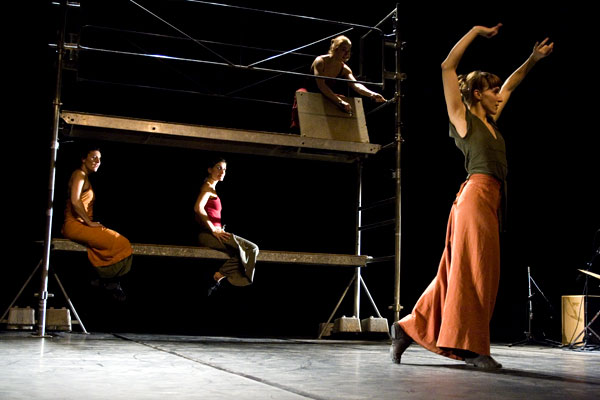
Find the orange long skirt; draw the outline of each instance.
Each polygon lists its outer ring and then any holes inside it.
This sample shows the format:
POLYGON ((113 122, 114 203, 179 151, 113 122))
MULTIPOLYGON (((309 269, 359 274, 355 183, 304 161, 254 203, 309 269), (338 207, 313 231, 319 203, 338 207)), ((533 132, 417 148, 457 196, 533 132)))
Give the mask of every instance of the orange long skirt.
POLYGON ((461 187, 451 209, 447 230, 445 247, 437 275, 420 297, 411 313, 399 322, 404 331, 416 342, 430 351, 452 358, 462 360, 462 356, 457 354, 453 349, 467 350, 482 355, 490 355, 490 334, 489 325, 492 315, 498 289, 500 270, 500 250, 498 213, 501 195, 501 183, 490 175, 480 174, 473 174, 461 187))
MULTIPOLYGON (((103 267, 112 265, 132 255, 132 247, 128 239, 115 231, 104 227, 90 227, 83 223, 81 219, 76 217, 69 200, 65 210, 65 218, 61 233, 67 238, 87 246, 88 259, 94 267, 103 267)), ((82 202, 91 220, 93 216, 93 209, 94 193, 91 188, 82 194, 82 202)))

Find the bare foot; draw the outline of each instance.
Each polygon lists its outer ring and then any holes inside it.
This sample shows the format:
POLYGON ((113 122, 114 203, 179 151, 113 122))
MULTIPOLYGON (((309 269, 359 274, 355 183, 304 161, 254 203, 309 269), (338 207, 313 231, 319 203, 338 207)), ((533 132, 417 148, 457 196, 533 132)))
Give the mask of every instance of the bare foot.
POLYGON ((473 366, 477 368, 486 369, 498 369, 502 367, 502 365, 494 360, 491 356, 478 355, 477 357, 471 358, 464 358, 467 365, 473 366))

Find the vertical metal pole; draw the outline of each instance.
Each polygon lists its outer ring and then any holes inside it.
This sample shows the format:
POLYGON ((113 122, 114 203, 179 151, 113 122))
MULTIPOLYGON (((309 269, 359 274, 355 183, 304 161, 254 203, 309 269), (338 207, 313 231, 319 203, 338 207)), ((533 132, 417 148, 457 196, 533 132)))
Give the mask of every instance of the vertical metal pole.
POLYGON ((401 145, 402 141, 401 128, 401 84, 400 61, 400 53, 402 45, 400 35, 399 10, 399 5, 397 4, 394 18, 396 42, 395 47, 396 99, 396 106, 395 115, 396 131, 395 140, 396 146, 395 169, 394 176, 396 185, 395 208, 395 269, 394 292, 394 321, 398 321, 400 317, 400 312, 402 308, 400 304, 400 283, 401 261, 401 145))
MULTIPOLYGON (((380 54, 381 54, 381 72, 380 70, 381 76, 382 85, 381 89, 383 92, 386 88, 386 73, 385 69, 386 61, 385 55, 386 53, 385 49, 386 45, 386 40, 385 35, 382 35, 380 54)), ((387 20, 392 13, 391 13, 386 16, 385 20, 387 20)), ((382 21, 381 20, 380 24, 384 22, 382 21)))
MULTIPOLYGON (((362 235, 361 231, 362 217, 362 180, 363 164, 361 159, 357 163, 358 186, 357 191, 357 209, 356 230, 355 255, 361 255, 361 239, 362 235)), ((355 270, 354 295, 354 317, 360 319, 360 311, 361 279, 361 271, 360 267, 356 267, 355 270)))
POLYGON ((528 334, 527 332, 528 339, 532 334, 532 329, 533 311, 532 294, 531 281, 531 277, 530 266, 527 267, 528 275, 528 307, 529 305, 528 314, 528 334))
POLYGON ((46 310, 48 294, 48 275, 49 271, 52 225, 56 162, 58 146, 58 137, 61 103, 62 67, 65 50, 64 45, 66 25, 67 6, 66 0, 62 0, 60 5, 61 9, 61 21, 58 40, 57 53, 57 63, 55 96, 53 103, 54 108, 53 131, 51 146, 51 153, 49 177, 45 235, 40 290, 39 295, 39 306, 38 331, 36 336, 45 337, 46 314, 46 310))

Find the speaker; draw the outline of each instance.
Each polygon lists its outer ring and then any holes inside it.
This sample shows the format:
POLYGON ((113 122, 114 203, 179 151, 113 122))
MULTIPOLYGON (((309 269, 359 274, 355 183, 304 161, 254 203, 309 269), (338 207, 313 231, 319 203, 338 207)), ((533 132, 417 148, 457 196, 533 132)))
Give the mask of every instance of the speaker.
MULTIPOLYGON (((583 330, 594 318, 600 309, 600 296, 591 296, 576 295, 572 296, 562 296, 562 344, 579 343, 585 341, 583 330)), ((600 315, 592 324, 589 328, 600 336, 600 315)), ((591 343, 600 344, 600 340, 592 333, 588 331, 587 344, 591 343)))

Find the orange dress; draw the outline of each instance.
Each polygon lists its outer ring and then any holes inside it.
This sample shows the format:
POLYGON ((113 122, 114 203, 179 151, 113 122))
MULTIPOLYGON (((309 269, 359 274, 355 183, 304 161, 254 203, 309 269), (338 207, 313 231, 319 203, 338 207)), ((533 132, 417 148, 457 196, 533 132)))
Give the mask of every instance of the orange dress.
POLYGON ((447 229, 445 247, 439 267, 437 275, 420 297, 411 313, 399 321, 400 326, 414 341, 430 351, 452 358, 462 360, 464 356, 456 354, 452 349, 468 350, 481 355, 490 355, 490 333, 489 326, 495 303, 499 283, 500 269, 500 248, 498 212, 501 196, 501 183, 492 176, 481 174, 473 174, 462 186, 452 207, 447 229))
MULTIPOLYGON (((77 216, 74 211, 70 200, 68 200, 66 205, 64 223, 62 229, 62 234, 69 239, 87 246, 88 257, 91 264, 95 267, 104 267, 112 265, 123 260, 132 255, 132 247, 128 239, 117 232, 105 227, 90 227, 86 225, 81 217, 77 216)), ((82 193, 81 198, 86 212, 91 220, 93 216, 94 193, 91 187, 82 193)))

